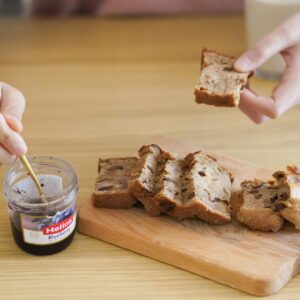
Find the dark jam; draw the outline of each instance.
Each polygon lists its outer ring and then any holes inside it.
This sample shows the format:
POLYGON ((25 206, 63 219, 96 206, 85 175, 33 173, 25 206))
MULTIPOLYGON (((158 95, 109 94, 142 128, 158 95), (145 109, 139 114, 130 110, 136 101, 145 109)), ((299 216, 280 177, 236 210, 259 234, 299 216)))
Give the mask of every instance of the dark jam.
POLYGON ((70 235, 63 240, 58 242, 54 244, 46 245, 37 245, 31 244, 24 242, 22 231, 18 229, 17 228, 11 220, 11 222, 12 234, 17 245, 24 251, 31 254, 38 255, 48 255, 57 253, 63 250, 67 247, 69 246, 73 239, 73 237, 75 233, 75 228, 73 231, 70 235))
POLYGON ((73 239, 75 232, 77 211, 76 206, 76 198, 78 189, 77 178, 75 171, 69 164, 57 158, 49 157, 34 157, 30 159, 34 164, 35 169, 43 194, 41 198, 39 194, 39 189, 36 188, 35 183, 26 171, 26 168, 18 161, 12 165, 5 178, 4 183, 4 194, 7 201, 9 218, 11 223, 11 228, 13 237, 18 247, 22 250, 28 253, 41 256, 54 254, 60 252, 69 246, 73 239))
POLYGON ((76 204, 74 203, 62 210, 53 210, 49 211, 48 208, 44 211, 40 209, 37 213, 29 209, 23 208, 22 212, 18 211, 12 205, 8 205, 12 232, 16 244, 23 250, 28 253, 36 255, 48 255, 60 252, 70 245, 73 239, 75 233, 76 215, 76 204))

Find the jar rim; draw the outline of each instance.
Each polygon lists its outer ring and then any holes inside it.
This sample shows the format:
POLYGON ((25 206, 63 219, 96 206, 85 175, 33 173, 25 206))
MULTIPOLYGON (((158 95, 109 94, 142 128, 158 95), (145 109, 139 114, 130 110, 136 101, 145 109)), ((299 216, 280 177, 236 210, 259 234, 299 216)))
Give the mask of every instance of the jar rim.
MULTIPOLYGON (((53 166, 57 166, 57 164, 61 164, 64 168, 64 170, 68 172, 70 176, 70 184, 63 189, 59 194, 52 196, 48 196, 44 197, 48 200, 46 203, 28 203, 27 201, 33 201, 31 202, 37 201, 41 197, 31 197, 26 195, 22 195, 23 199, 28 200, 26 201, 17 201, 20 206, 28 208, 40 208, 47 207, 49 204, 54 205, 58 203, 64 199, 71 196, 73 193, 76 194, 78 189, 77 176, 74 168, 66 161, 57 157, 51 156, 27 156, 28 161, 32 164, 37 163, 41 163, 44 159, 50 166, 53 161, 53 166)), ((22 163, 17 159, 10 167, 5 176, 4 183, 4 191, 9 193, 10 197, 14 197, 16 199, 20 199, 20 194, 15 190, 14 190, 12 186, 9 182, 9 178, 10 174, 18 168, 22 163)), ((7 202, 10 201, 5 197, 7 202)), ((73 197, 72 196, 70 200, 71 202, 73 197)), ((58 168, 63 168, 58 166, 58 168)))

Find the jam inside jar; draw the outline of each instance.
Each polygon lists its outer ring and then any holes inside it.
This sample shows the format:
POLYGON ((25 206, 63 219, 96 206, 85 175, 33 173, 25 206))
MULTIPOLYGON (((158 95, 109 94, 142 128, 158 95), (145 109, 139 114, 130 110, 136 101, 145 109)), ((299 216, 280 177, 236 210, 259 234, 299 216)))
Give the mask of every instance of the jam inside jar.
POLYGON ((7 173, 4 182, 4 193, 8 206, 8 212, 11 224, 12 232, 16 244, 23 250, 29 253, 37 255, 47 255, 56 253, 62 251, 72 242, 75 231, 76 221, 76 200, 78 188, 76 173, 72 167, 66 162, 58 158, 40 156, 38 157, 29 157, 28 159, 40 182, 46 199, 42 200, 39 196, 38 191, 26 170, 19 160, 14 163, 7 173))

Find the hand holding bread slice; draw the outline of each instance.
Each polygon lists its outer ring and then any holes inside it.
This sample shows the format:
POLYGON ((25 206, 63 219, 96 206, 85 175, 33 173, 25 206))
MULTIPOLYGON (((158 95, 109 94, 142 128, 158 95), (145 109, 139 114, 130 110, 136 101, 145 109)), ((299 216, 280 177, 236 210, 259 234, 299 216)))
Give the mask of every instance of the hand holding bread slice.
POLYGON ((204 103, 209 105, 231 107, 235 107, 239 105, 240 99, 240 94, 244 86, 247 86, 248 78, 251 76, 252 72, 241 73, 234 69, 235 58, 220 54, 214 51, 205 48, 202 50, 201 71, 199 79, 199 84, 194 88, 195 100, 198 103, 204 103))

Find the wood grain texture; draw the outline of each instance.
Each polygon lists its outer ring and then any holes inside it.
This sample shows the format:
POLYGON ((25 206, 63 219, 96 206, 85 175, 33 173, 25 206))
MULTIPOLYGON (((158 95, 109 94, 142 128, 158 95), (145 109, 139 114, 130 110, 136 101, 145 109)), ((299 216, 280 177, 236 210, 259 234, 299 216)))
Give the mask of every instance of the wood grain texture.
MULTIPOLYGON (((153 258, 209 278, 237 289, 259 296, 271 295, 279 291, 299 270, 298 262, 300 255, 300 232, 288 225, 278 233, 264 233, 248 229, 234 220, 230 224, 215 226, 207 224, 198 220, 187 220, 180 222, 173 220, 167 216, 151 217, 141 208, 136 208, 124 210, 104 209, 95 208, 89 200, 81 208, 79 212, 78 228, 80 232, 105 241, 153 258)), ((257 178, 270 179, 272 172, 239 160, 213 154, 219 163, 228 170, 235 177, 231 202, 234 208, 238 209, 241 180, 257 178)), ((177 143, 179 149, 176 149, 176 141, 172 141, 173 147, 168 147, 168 140, 161 139, 165 151, 184 150, 187 146, 177 143)), ((184 155, 196 149, 190 148, 184 155)), ((157 137, 152 139, 157 142, 157 137)))
MULTIPOLYGON (((259 127, 250 121, 237 109, 213 108, 194 104, 193 89, 199 74, 201 49, 205 46, 232 55, 238 55, 245 49, 244 40, 243 18, 238 16, 219 17, 107 19, 38 19, 26 20, 0 19, 0 79, 15 86, 25 94, 27 105, 24 121, 24 135, 31 155, 54 155, 70 161, 77 171, 80 186, 78 198, 79 205, 85 202, 90 195, 97 172, 97 157, 128 156, 153 135, 165 135, 203 147, 225 155, 247 160, 270 169, 282 168, 287 164, 300 164, 299 117, 300 107, 296 107, 279 119, 259 127)), ((86 299, 133 299, 252 299, 253 297, 204 278, 83 235, 77 234, 73 243, 67 250, 54 256, 41 258, 31 256, 20 251, 12 240, 5 202, 2 196, 0 207, 0 299, 86 299)), ((300 286, 300 277, 296 276, 280 293, 273 296, 272 300, 284 299, 299 300, 300 286)), ((252 88, 259 93, 268 94, 276 83, 254 77, 250 80, 252 88)), ((2 179, 8 167, 2 165, 0 173, 2 179)))

